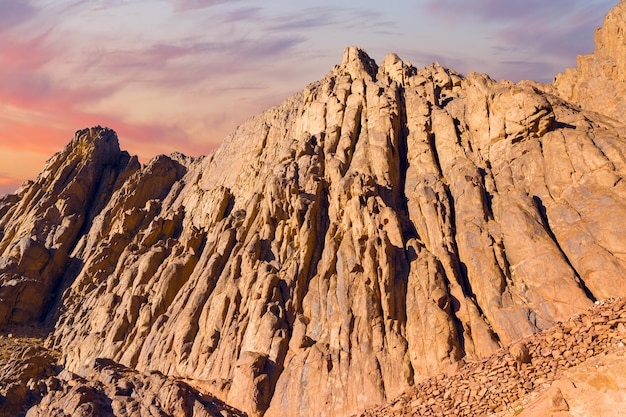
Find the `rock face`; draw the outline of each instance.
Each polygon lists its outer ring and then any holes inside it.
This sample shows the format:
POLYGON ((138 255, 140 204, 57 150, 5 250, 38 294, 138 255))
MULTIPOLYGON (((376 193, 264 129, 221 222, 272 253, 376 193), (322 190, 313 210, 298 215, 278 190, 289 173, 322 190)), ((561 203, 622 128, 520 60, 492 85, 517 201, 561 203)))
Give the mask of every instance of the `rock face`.
POLYGON ((609 116, 622 122, 626 122, 626 104, 622 98, 626 92, 626 34, 625 30, 626 12, 626 2, 622 1, 607 14, 603 27, 596 30, 595 36, 596 50, 593 54, 579 56, 576 69, 571 68, 556 77, 554 85, 563 97, 580 105, 584 108, 609 116))
POLYGON ((504 345, 544 329, 588 308, 596 299, 626 295, 626 173, 624 125, 599 114, 574 107, 552 87, 531 82, 496 82, 483 74, 462 75, 435 64, 419 70, 390 53, 380 67, 359 48, 347 48, 342 62, 320 81, 241 126, 209 157, 194 159, 178 155, 156 157, 145 167, 119 149, 114 133, 101 127, 77 132, 75 139, 50 161, 38 179, 0 201, 0 323, 16 324, 44 318, 52 330, 47 345, 61 352, 61 362, 67 371, 82 375, 100 357, 131 369, 181 378, 251 416, 348 415, 395 397, 421 380, 445 370, 457 361, 486 357, 504 345))

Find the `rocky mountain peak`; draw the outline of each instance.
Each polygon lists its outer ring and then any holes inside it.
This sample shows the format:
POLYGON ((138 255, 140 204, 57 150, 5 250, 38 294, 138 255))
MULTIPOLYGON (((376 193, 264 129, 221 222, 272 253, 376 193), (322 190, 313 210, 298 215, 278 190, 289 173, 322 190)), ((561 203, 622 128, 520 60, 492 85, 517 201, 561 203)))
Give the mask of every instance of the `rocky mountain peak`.
POLYGON ((355 79, 363 78, 370 79, 375 79, 378 69, 378 65, 362 48, 355 46, 345 48, 341 67, 344 67, 351 76, 355 79))
POLYGON ((47 348, 58 351, 64 377, 49 387, 50 410, 77 390, 96 390, 100 383, 116 385, 92 396, 100 408, 115 403, 117 416, 131 414, 146 391, 128 384, 155 386, 170 380, 172 388, 153 392, 165 411, 181 407, 180 416, 192 413, 171 392, 189 393, 194 408, 206 409, 199 391, 252 416, 349 415, 392 399, 430 377, 454 369, 459 361, 479 361, 520 339, 545 330, 587 309, 597 300, 626 295, 626 193, 623 125, 606 115, 576 106, 556 93, 558 88, 531 82, 496 82, 484 74, 470 73, 465 76, 436 64, 419 69, 390 53, 379 66, 358 47, 345 50, 342 64, 280 105, 254 117, 236 129, 219 149, 205 158, 160 155, 144 166, 119 148, 113 131, 98 128, 79 131, 72 142, 50 160, 41 176, 0 201, 0 327, 36 323, 48 325, 47 348))
POLYGON ((13 323, 27 323, 41 318, 54 297, 55 291, 61 282, 61 275, 69 259, 69 253, 82 231, 82 227, 102 208, 117 180, 123 180, 127 171, 139 168, 136 157, 132 158, 125 152, 120 151, 117 135, 112 129, 98 127, 78 131, 67 146, 48 160, 43 170, 36 180, 25 182, 15 195, 6 196, 0 200, 0 256, 0 324, 13 323))
POLYGON ((78 144, 86 149, 102 149, 102 152, 106 152, 113 153, 120 152, 118 138, 116 132, 111 129, 106 127, 96 126, 97 127, 88 128, 80 130, 75 133, 74 138, 69 145, 78 144))

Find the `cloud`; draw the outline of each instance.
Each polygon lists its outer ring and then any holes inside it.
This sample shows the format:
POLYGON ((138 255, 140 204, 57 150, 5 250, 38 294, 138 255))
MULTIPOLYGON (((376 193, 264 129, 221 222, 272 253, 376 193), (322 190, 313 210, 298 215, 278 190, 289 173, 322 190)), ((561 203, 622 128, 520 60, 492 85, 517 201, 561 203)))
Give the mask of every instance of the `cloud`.
POLYGON ((30 20, 39 13, 39 10, 32 5, 30 1, 25 0, 21 1, 0 1, 0 30, 5 31, 30 20))
POLYGON ((529 17, 550 16, 572 9, 573 3, 581 3, 581 0, 552 0, 548 2, 543 0, 508 1, 494 0, 478 0, 470 2, 462 0, 432 0, 425 3, 425 10, 432 14, 445 18, 448 22, 455 23, 470 16, 485 22, 492 23, 496 21, 525 19, 529 17))
POLYGON ((48 32, 30 39, 16 39, 6 36, 4 45, 0 50, 0 62, 4 62, 0 69, 0 104, 17 109, 23 109, 23 113, 31 114, 40 113, 56 113, 68 111, 74 107, 79 107, 83 104, 94 100, 98 100, 111 93, 107 86, 82 85, 74 80, 58 80, 47 71, 54 63, 58 56, 62 56, 58 48, 48 40, 48 32))
MULTIPOLYGON (((459 0, 433 0, 426 3, 424 7, 427 12, 449 24, 469 23, 472 18, 490 27, 497 35, 498 39, 514 47, 521 45, 528 47, 537 47, 543 51, 561 51, 560 47, 567 44, 568 39, 574 39, 569 44, 577 44, 580 49, 580 42, 593 43, 593 22, 602 22, 602 16, 615 1, 607 0, 603 1, 603 7, 580 0, 530 0, 511 2, 504 2, 500 0, 479 0, 471 2, 459 0)), ((571 54, 572 50, 563 50, 562 55, 571 54)))
POLYGON ((312 7, 301 10, 297 12, 276 16, 267 20, 267 29, 269 32, 280 31, 295 31, 302 32, 318 28, 334 27, 348 29, 363 29, 369 32, 374 28, 383 28, 388 30, 396 24, 391 20, 382 20, 383 16, 380 12, 366 9, 336 6, 338 7, 312 7))
POLYGON ((172 3, 176 12, 183 12, 187 11, 207 8, 227 3, 231 3, 237 0, 172 0, 172 3))
POLYGON ((511 2, 496 0, 479 0, 471 2, 459 0, 430 0, 423 6, 425 11, 457 33, 470 30, 482 33, 494 59, 490 67, 512 79, 532 78, 539 81, 550 82, 556 72, 562 71, 566 67, 574 64, 574 57, 581 52, 593 50, 593 35, 594 27, 599 25, 605 12, 614 4, 616 0, 604 0, 602 6, 581 0, 555 0, 547 2, 542 0, 531 0, 511 2))
POLYGON ((570 57, 583 50, 591 52, 593 48, 593 39, 594 23, 601 21, 601 16, 595 8, 585 8, 564 14, 557 19, 549 17, 537 18, 532 25, 526 21, 518 21, 499 31, 499 39, 511 45, 524 45, 528 48, 533 48, 541 53, 556 54, 561 57, 570 57))
POLYGON ((5 172, 0 172, 0 185, 13 184, 16 180, 16 179, 7 173, 5 172))
POLYGON ((7 34, 4 36, 2 48, 0 48, 0 63, 1 61, 0 71, 11 71, 30 72, 39 70, 55 56, 55 52, 47 42, 48 33, 45 33, 40 35, 29 38, 25 38, 20 36, 11 36, 7 34))
POLYGON ((260 18, 262 9, 261 7, 246 7, 223 13, 221 19, 223 23, 245 22, 249 22, 254 21, 260 18))
MULTIPOLYGON (((148 83, 161 91, 171 91, 179 94, 189 88, 196 89, 203 84, 213 84, 219 87, 228 82, 230 88, 241 88, 241 80, 244 85, 249 85, 252 76, 260 88, 264 76, 258 73, 260 66, 272 65, 282 58, 288 57, 307 39, 303 36, 283 35, 272 35, 244 38, 227 39, 223 41, 185 40, 171 44, 162 43, 130 49, 115 49, 108 51, 94 51, 81 65, 81 70, 95 79, 100 73, 104 84, 99 88, 93 85, 84 86, 86 93, 92 92, 91 100, 98 100, 98 94, 105 95, 119 90, 131 88, 135 85, 148 83)), ((274 73, 282 71, 278 67, 274 73)))
POLYGON ((327 8, 316 7, 306 9, 304 12, 291 14, 284 16, 280 16, 273 19, 269 22, 268 31, 291 31, 295 30, 300 31, 304 31, 309 29, 336 25, 340 20, 337 14, 327 8))
MULTIPOLYGON (((125 86, 128 80, 124 77, 111 79, 101 84, 69 78, 60 79, 49 72, 59 56, 63 56, 54 44, 50 44, 47 33, 30 39, 5 38, 4 47, 0 49, 0 62, 4 62, 0 69, 0 146, 9 151, 19 151, 38 152, 49 156, 68 141, 68 133, 80 128, 101 124, 120 130, 137 149, 143 148, 158 153, 159 146, 174 140, 184 146, 191 143, 184 131, 173 123, 169 124, 160 122, 150 123, 129 122, 121 115, 102 115, 92 114, 89 109, 93 104, 110 98, 125 86)), ((171 51, 160 51, 152 53, 155 60, 159 56, 172 55, 171 51)), ((91 72, 97 77, 96 70, 91 72)))

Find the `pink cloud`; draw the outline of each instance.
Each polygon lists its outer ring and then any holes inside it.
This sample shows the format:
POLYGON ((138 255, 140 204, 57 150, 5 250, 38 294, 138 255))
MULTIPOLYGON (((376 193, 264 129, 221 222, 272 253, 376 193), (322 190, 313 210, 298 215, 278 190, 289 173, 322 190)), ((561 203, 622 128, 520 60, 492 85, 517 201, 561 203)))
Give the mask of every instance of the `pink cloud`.
POLYGON ((0 50, 0 61, 2 64, 0 71, 9 71, 13 70, 26 71, 33 71, 39 69, 54 57, 55 51, 46 43, 48 32, 29 39, 24 39, 21 37, 13 36, 6 34, 3 37, 3 44, 0 50))
MULTIPOLYGON (((123 118, 110 115, 94 115, 82 110, 89 104, 109 97, 121 88, 127 80, 122 78, 107 84, 98 86, 92 84, 66 83, 52 77, 48 70, 59 56, 63 56, 57 48, 49 42, 48 32, 30 39, 16 39, 6 35, 0 50, 0 104, 6 108, 11 108, 19 117, 15 118, 5 112, 0 117, 0 144, 6 149, 47 153, 51 155, 67 142, 75 130, 97 124, 106 125, 119 130, 120 135, 126 135, 131 143, 137 144, 136 149, 142 148, 144 154, 174 140, 182 146, 190 142, 183 131, 171 123, 139 124, 126 122, 123 118)), ((155 48, 147 51, 147 59, 151 61, 175 58, 175 49, 155 48)), ((121 66, 122 60, 114 65, 121 66)))

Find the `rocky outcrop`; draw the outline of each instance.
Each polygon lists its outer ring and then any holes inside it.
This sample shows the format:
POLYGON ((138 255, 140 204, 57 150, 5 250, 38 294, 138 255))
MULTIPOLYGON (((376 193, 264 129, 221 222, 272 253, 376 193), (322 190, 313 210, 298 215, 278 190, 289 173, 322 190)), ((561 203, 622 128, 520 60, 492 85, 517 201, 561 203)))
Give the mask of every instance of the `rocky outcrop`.
POLYGON ((550 415, 561 417, 571 417, 585 415, 616 417, 621 415, 626 405, 626 398, 623 393, 626 388, 626 353, 623 348, 617 351, 587 361, 581 365, 567 371, 544 393, 525 407, 520 408, 521 412, 517 414, 521 417, 539 417, 550 415))
POLYGON ((198 417, 203 416, 236 417, 244 414, 209 395, 200 393, 184 382, 157 372, 143 373, 124 367, 108 359, 97 359, 88 367, 82 368, 81 376, 62 369, 58 364, 58 352, 48 350, 42 346, 44 332, 34 327, 23 327, 11 326, 9 331, 0 332, 0 417, 31 416, 155 416, 198 417))
POLYGON ((485 358, 511 342, 549 328, 604 298, 626 295, 626 198, 623 124, 572 105, 547 86, 531 82, 496 82, 483 74, 462 75, 435 64, 418 70, 391 53, 379 66, 359 48, 347 48, 342 61, 325 78, 239 127, 218 150, 206 157, 160 156, 143 166, 119 150, 112 131, 100 128, 80 131, 67 148, 51 160, 39 179, 0 201, 1 323, 19 323, 43 317, 52 330, 46 345, 61 352, 61 364, 67 372, 82 375, 101 357, 143 374, 154 372, 182 380, 251 415, 348 415, 393 398, 431 376, 450 369, 457 361, 485 358))
POLYGON ((594 111, 618 120, 622 123, 626 122, 626 104, 622 98, 626 92, 626 2, 622 1, 607 14, 603 27, 596 30, 595 37, 596 48, 594 53, 579 56, 577 60, 577 68, 570 68, 555 78, 554 85, 560 94, 567 100, 578 104, 586 109, 594 111))
POLYGON ((156 372, 145 374, 126 368, 108 359, 99 359, 81 376, 65 371, 46 381, 48 389, 45 395, 37 405, 28 410, 25 417, 64 416, 68 415, 103 416, 140 416, 213 417, 231 417, 244 416, 244 414, 207 395, 203 395, 183 382, 168 377, 156 372))
POLYGON ((88 230, 91 220, 103 206, 114 188, 123 182, 132 170, 136 170, 139 166, 136 158, 132 158, 125 152, 120 151, 117 136, 110 129, 94 128, 76 132, 74 140, 48 161, 42 172, 35 181, 28 181, 13 195, 4 196, 0 201, 0 326, 9 323, 26 323, 41 319, 60 283, 60 278, 70 260, 69 255, 84 226, 88 230))

